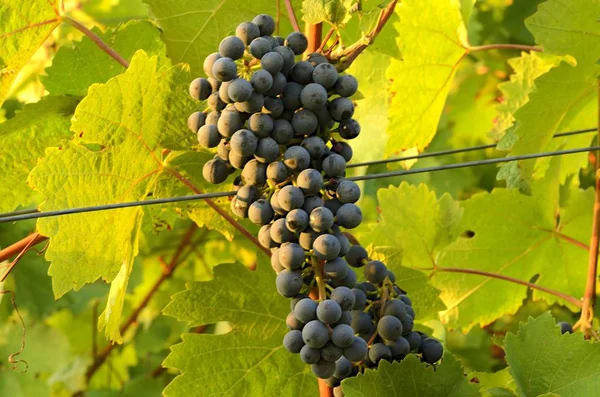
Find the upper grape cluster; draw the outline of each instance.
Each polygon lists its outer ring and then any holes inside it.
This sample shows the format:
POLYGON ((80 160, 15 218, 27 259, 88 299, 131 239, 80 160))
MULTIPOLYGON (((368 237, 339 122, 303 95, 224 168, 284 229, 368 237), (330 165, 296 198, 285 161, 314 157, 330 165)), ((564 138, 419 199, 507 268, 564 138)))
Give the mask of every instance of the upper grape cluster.
POLYGON ((377 365, 380 360, 401 360, 411 352, 418 352, 426 363, 436 363, 442 356, 442 347, 439 342, 413 330, 414 312, 410 298, 395 284, 395 276, 381 261, 370 260, 366 250, 360 245, 352 245, 343 230, 356 228, 362 222, 362 212, 356 204, 361 195, 359 185, 345 178, 347 164, 353 156, 352 148, 345 142, 360 135, 360 124, 353 118, 355 106, 350 98, 358 91, 358 82, 353 76, 340 74, 323 54, 312 53, 297 61, 308 48, 307 38, 297 31, 284 38, 273 35, 276 26, 272 17, 263 14, 239 25, 235 35, 221 40, 219 50, 205 58, 204 67, 207 78, 196 78, 190 85, 190 95, 197 100, 207 100, 209 109, 205 112, 195 112, 188 118, 188 126, 197 135, 199 144, 207 148, 217 148, 217 155, 203 166, 203 176, 209 183, 220 184, 238 169, 242 172, 233 180, 237 194, 231 201, 231 212, 261 226, 257 240, 272 252, 271 263, 277 273, 276 286, 281 295, 292 299, 292 309, 286 321, 289 331, 284 340, 285 347, 292 353, 298 353, 304 362, 312 365, 313 372, 334 387, 363 368, 377 365), (357 275, 351 268, 364 268, 365 282, 357 284, 357 275), (319 285, 320 299, 316 302, 308 296, 319 285))

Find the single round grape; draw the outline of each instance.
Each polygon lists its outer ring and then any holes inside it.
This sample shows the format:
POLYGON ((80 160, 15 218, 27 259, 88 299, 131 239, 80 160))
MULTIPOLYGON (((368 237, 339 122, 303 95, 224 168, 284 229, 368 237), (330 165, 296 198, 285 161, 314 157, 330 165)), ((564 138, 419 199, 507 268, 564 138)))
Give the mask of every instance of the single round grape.
POLYGON ((340 305, 336 302, 328 299, 328 300, 321 301, 318 305, 316 313, 317 313, 317 318, 322 322, 326 324, 332 324, 336 322, 340 319, 342 312, 340 305))
MULTIPOLYGON (((405 336, 412 332, 414 325, 414 320, 408 313, 405 315, 403 315, 399 318, 402 324, 403 330, 403 336, 405 336)), ((407 306, 407 308, 409 307, 411 306, 407 306)))
POLYGON ((354 114, 354 105, 352 101, 348 98, 340 97, 341 98, 336 98, 330 103, 329 108, 331 115, 334 120, 339 122, 350 119, 354 114))
POLYGON ((410 353, 410 345, 408 341, 403 337, 399 337, 398 339, 391 341, 386 341, 385 343, 390 349, 393 358, 400 358, 400 359, 404 357, 410 353))
POLYGON ((368 254, 366 250, 363 246, 357 245, 351 246, 348 252, 345 256, 347 263, 351 266, 357 268, 364 266, 368 258, 368 254))
POLYGON ((241 175, 242 181, 246 184, 257 186, 263 186, 266 182, 266 165, 254 159, 247 162, 244 166, 241 175))
POLYGON ((306 250, 311 250, 314 243, 314 242, 319 235, 319 234, 315 232, 310 229, 308 229, 301 233, 300 234, 298 241, 301 246, 306 250))
POLYGON ((228 162, 230 150, 227 141, 223 140, 221 140, 217 147, 217 153, 220 158, 228 162))
POLYGON ((306 196, 305 199, 302 209, 308 214, 314 210, 315 209, 324 206, 325 202, 322 198, 316 195, 312 195, 310 196, 306 196))
POLYGON ((314 83, 310 83, 302 89, 300 98, 302 106, 308 109, 314 110, 323 108, 327 106, 327 102, 328 96, 326 89, 322 85, 314 83))
POLYGON ((297 330, 301 331, 305 324, 298 320, 292 311, 292 312, 290 312, 286 318, 286 326, 287 326, 289 330, 297 330))
POLYGON ((295 110, 301 107, 302 105, 300 97, 303 89, 302 85, 292 81, 287 83, 281 95, 281 98, 284 104, 284 107, 289 110, 295 110))
POLYGON ((238 78, 230 82, 228 86, 228 94, 229 98, 236 102, 244 102, 249 100, 252 96, 253 90, 253 86, 249 81, 242 78, 238 78))
POLYGON ((363 333, 367 332, 371 329, 373 324, 371 316, 369 314, 362 311, 354 311, 352 314, 352 321, 351 325, 355 333, 363 333))
POLYGON ((279 118, 282 114, 284 110, 283 102, 280 98, 266 97, 264 101, 263 110, 262 108, 262 113, 271 117, 275 119, 279 118))
POLYGON ((307 364, 315 364, 321 360, 321 350, 304 345, 301 350, 300 353, 300 357, 303 362, 307 364))
POLYGON ((278 274, 285 269, 280 263, 278 257, 277 253, 279 248, 275 248, 272 250, 272 254, 270 260, 272 269, 274 270, 276 274, 278 274))
POLYGON ((252 41, 260 36, 260 31, 259 27, 255 24, 251 22, 242 22, 236 29, 236 36, 242 40, 245 45, 250 45, 252 41))
POLYGON ((259 14, 251 21, 257 25, 260 31, 260 35, 263 36, 271 35, 275 30, 275 23, 274 19, 270 16, 266 14, 259 14))
POLYGON ((332 335, 332 342, 337 346, 341 348, 345 348, 350 346, 354 341, 354 331, 351 326, 345 324, 341 324, 336 326, 333 330, 332 335))
POLYGON ((287 242, 291 242, 294 236, 289 230, 285 224, 285 218, 280 218, 273 223, 270 231, 271 239, 277 243, 282 244, 287 242))
POLYGON ((290 72, 290 76, 293 81, 304 85, 312 82, 312 74, 315 68, 309 62, 305 61, 300 61, 295 64, 292 68, 290 72))
POLYGON ((321 357, 326 361, 333 362, 337 361, 340 357, 342 357, 343 352, 342 348, 339 347, 334 344, 330 341, 321 349, 321 357))
POLYGON ((248 207, 255 201, 260 197, 260 194, 256 188, 256 187, 249 185, 244 185, 237 191, 236 195, 237 199, 247 205, 248 207))
POLYGON ((282 71, 284 64, 284 60, 282 56, 278 53, 272 51, 265 54, 261 59, 261 67, 272 75, 276 75, 278 73, 282 71))
POLYGON ((340 279, 333 279, 331 282, 332 286, 335 287, 346 286, 344 287, 352 288, 356 285, 357 281, 357 277, 355 272, 349 270, 346 275, 346 276, 340 279))
POLYGON ((354 310, 362 310, 366 307, 367 299, 365 292, 357 288, 353 288, 352 291, 354 295, 355 300, 354 304, 352 308, 354 310))
POLYGON ((421 341, 421 336, 416 332, 411 332, 406 335, 403 335, 403 338, 407 340, 409 344, 410 348, 410 351, 415 351, 419 348, 421 341))
POLYGON ((344 348, 343 354, 349 361, 354 362, 358 362, 363 360, 366 358, 368 351, 368 347, 366 342, 362 338, 355 336, 354 341, 349 347, 344 348))
POLYGON ((403 301, 407 306, 412 306, 412 302, 410 298, 407 295, 403 294, 399 296, 399 299, 403 301))
POLYGON ((383 282, 387 274, 387 268, 383 262, 375 260, 372 260, 365 265, 364 271, 364 275, 366 279, 370 282, 374 284, 379 284, 383 282))
POLYGON ((285 145, 289 144, 293 138, 294 134, 293 128, 290 122, 282 119, 274 120, 274 124, 271 136, 278 144, 285 145))
POLYGON ((561 334, 569 333, 569 334, 573 333, 573 330, 572 325, 566 322, 558 322, 557 324, 560 328, 561 334))
POLYGON ((316 348, 322 348, 327 342, 329 338, 329 332, 327 326, 319 320, 313 320, 306 323, 305 327, 303 329, 302 334, 305 344, 311 347, 316 348))
POLYGON ((270 201, 270 203, 272 207, 277 215, 285 215, 286 211, 280 206, 278 197, 279 193, 279 191, 275 191, 271 196, 270 201))
POLYGON ((388 315, 384 315, 379 321, 377 326, 377 330, 380 336, 384 339, 390 341, 395 340, 401 336, 403 331, 402 324, 400 320, 394 316, 388 315))
POLYGON ((391 283, 395 283, 396 282, 396 278, 394 273, 388 269, 387 273, 387 277, 388 277, 391 283))
POLYGON ((295 55, 293 51, 288 47, 281 45, 273 48, 273 52, 275 52, 281 55, 284 61, 283 70, 282 68, 283 73, 287 75, 295 63, 295 55))
POLYGON ((361 130, 360 125, 355 119, 351 119, 349 120, 345 120, 340 123, 338 130, 338 132, 343 139, 351 140, 359 136, 361 130))
POLYGON ((299 32, 293 32, 287 36, 285 41, 285 45, 289 47, 293 51, 295 55, 300 55, 304 53, 308 47, 308 41, 306 37, 303 33, 299 32))
POLYGON ((375 343, 370 347, 368 355, 370 360, 375 364, 382 360, 388 360, 388 361, 392 359, 392 355, 391 351, 389 347, 382 343, 375 343))
POLYGON ((302 288, 303 282, 300 272, 284 269, 277 275, 276 282, 277 292, 278 290, 279 294, 285 297, 290 298, 294 296, 299 293, 302 288))
POLYGON ((317 232, 323 233, 331 229, 334 223, 334 215, 330 210, 325 207, 319 207, 310 212, 309 224, 312 229, 317 232))
POLYGON ((237 66, 234 61, 230 58, 226 57, 221 57, 214 62, 212 69, 212 77, 221 82, 225 82, 233 80, 237 75, 237 66))
POLYGON ((242 218, 246 218, 247 217, 248 205, 239 201, 236 196, 231 200, 230 204, 230 208, 233 214, 237 216, 242 218))
POLYGON ((189 87, 189 92, 191 97, 196 100, 200 100, 205 101, 212 93, 212 87, 210 83, 207 79, 203 78, 195 78, 191 83, 189 87))
POLYGON ((384 315, 389 316, 393 316, 400 319, 407 315, 406 307, 405 303, 398 299, 393 299, 387 301, 384 308, 384 315))
POLYGON ((326 361, 321 359, 320 361, 312 365, 311 368, 313 372, 318 378, 322 379, 326 379, 332 377, 335 372, 336 367, 335 362, 326 361))
POLYGON ((442 358, 443 352, 443 348, 440 342, 434 339, 426 338, 421 341, 418 351, 422 354, 422 358, 426 363, 433 364, 437 362, 442 358))
POLYGON ((260 59, 268 52, 272 51, 272 47, 268 39, 262 37, 258 37, 251 42, 249 46, 249 50, 252 56, 257 59, 260 59))
POLYGON ((222 101, 219 97, 219 93, 215 92, 209 96, 207 103, 210 109, 214 111, 218 111, 221 112, 226 107, 226 103, 222 101))
POLYGON ((230 145, 232 152, 242 156, 249 156, 253 154, 256 150, 258 141, 255 135, 249 130, 245 129, 241 129, 234 133, 231 138, 230 145))
POLYGON ((306 324, 316 319, 316 312, 318 304, 311 299, 301 299, 296 305, 293 310, 294 314, 298 320, 306 324))
POLYGON ((350 242, 344 233, 342 232, 336 224, 332 229, 334 231, 334 235, 337 237, 340 242, 340 247, 341 247, 339 256, 344 257, 348 252, 351 247, 351 243, 350 242))
POLYGON ((335 88, 336 93, 342 97, 351 97, 357 92, 358 88, 358 81, 354 76, 350 75, 343 75, 338 77, 338 80, 336 81, 335 88))
POLYGON ((255 113, 248 119, 248 127, 257 137, 262 138, 269 137, 274 125, 273 119, 269 115, 261 113, 255 113))
POLYGON ((217 125, 219 118, 220 120, 221 113, 217 111, 212 111, 208 113, 206 119, 206 124, 215 125, 217 125))
POLYGON ((304 299, 308 299, 309 298, 308 295, 304 294, 299 294, 295 296, 290 300, 290 310, 292 310, 293 311, 297 303, 304 299))
POLYGON ((205 125, 206 123, 207 116, 205 113, 199 112, 194 112, 188 117, 187 124, 188 127, 192 132, 197 133, 201 127, 205 125))
POLYGON ((234 134, 242 128, 244 123, 240 114, 240 113, 234 110, 225 110, 221 115, 217 123, 218 131, 220 135, 226 138, 231 138, 234 134))
POLYGON ((286 211, 290 211, 294 209, 301 208, 304 202, 304 195, 301 189, 294 186, 289 185, 284 187, 280 190, 278 198, 280 206, 286 211))
POLYGON ((266 175, 269 181, 274 182, 272 183, 278 184, 284 182, 288 177, 288 170, 284 163, 280 161, 276 161, 269 164, 267 168, 266 175))
POLYGON ((249 113, 253 113, 260 112, 264 104, 264 96, 257 92, 253 92, 249 100, 244 102, 236 102, 234 105, 237 110, 242 112, 249 113))
POLYGON ((332 153, 323 160, 323 170, 328 177, 334 178, 343 177, 345 173, 346 169, 346 162, 344 158, 338 154, 332 153))
POLYGON ((315 67, 320 64, 324 63, 328 63, 328 61, 326 57, 320 53, 315 52, 308 55, 306 59, 309 62, 315 67))
MULTIPOLYGON (((320 173, 313 169, 306 169, 301 171, 297 178, 296 182, 299 188, 307 195, 314 195, 318 193, 323 186, 323 179, 320 173)), ((332 218, 333 220, 333 213, 332 218)))
POLYGON ((305 259, 305 252, 299 244, 295 243, 285 243, 280 247, 279 251, 279 260, 282 265, 286 268, 294 270, 301 268, 304 263, 305 259))
POLYGON ((273 248, 277 246, 277 243, 276 243, 271 239, 270 234, 271 225, 269 224, 265 224, 267 225, 262 226, 258 234, 258 239, 261 245, 266 248, 268 249, 273 248))
POLYGON ((339 256, 340 249, 340 245, 339 241, 335 236, 328 234, 323 234, 318 237, 314 240, 312 248, 316 257, 320 260, 332 260, 339 256))
POLYGON ((255 153, 255 158, 259 161, 263 163, 269 164, 277 159, 280 153, 279 146, 275 140, 269 137, 259 139, 255 153))
POLYGON ((331 294, 330 299, 337 302, 344 311, 351 310, 355 303, 355 296, 353 292, 350 288, 342 286, 334 289, 331 294))
POLYGON ((335 152, 343 157, 346 161, 346 162, 350 162, 353 156, 353 151, 350 145, 345 142, 336 142, 336 147, 339 147, 339 149, 335 150, 335 152))
POLYGON ((257 70, 251 77, 250 82, 254 90, 262 94, 266 94, 273 86, 273 79, 272 75, 268 72, 264 70, 257 70))
POLYGON ((270 35, 266 35, 262 37, 266 39, 270 42, 271 48, 274 48, 280 45, 281 45, 276 37, 270 35))
POLYGON ((318 84, 322 85, 324 88, 328 89, 332 87, 336 84, 338 77, 338 73, 334 65, 327 63, 321 63, 315 67, 313 74, 313 81, 318 84))
POLYGON ((250 160, 252 158, 248 156, 241 156, 236 153, 234 153, 230 151, 228 160, 233 168, 238 169, 243 169, 250 160))
POLYGON ((219 184, 225 181, 228 177, 229 173, 226 162, 219 158, 208 160, 203 167, 203 176, 206 181, 213 184, 219 184))
POLYGON ((222 83, 211 77, 210 77, 207 79, 211 87, 211 91, 213 92, 218 91, 222 83))
POLYGON ((309 167, 310 161, 310 156, 307 150, 299 146, 291 146, 285 151, 284 156, 284 164, 292 170, 295 171, 300 171, 305 169, 309 167))
POLYGON ((358 206, 354 204, 348 203, 342 205, 338 210, 336 214, 336 221, 338 225, 347 229, 352 229, 357 227, 361 224, 362 220, 362 212, 358 206))
POLYGON ((309 220, 309 216, 304 210, 300 209, 295 209, 291 211, 286 215, 286 225, 290 231, 295 232, 303 232, 308 226, 309 220))
POLYGON ((344 180, 338 186, 335 192, 335 195, 340 202, 344 203, 350 203, 352 204, 357 202, 360 197, 360 189, 356 183, 352 181, 344 180))
POLYGON ((245 48, 245 44, 239 37, 233 36, 228 36, 223 39, 219 45, 219 52, 221 56, 229 58, 233 60, 239 59, 243 56, 245 48))
POLYGON ((273 84, 271 88, 266 94, 267 95, 271 97, 274 97, 281 94, 283 91, 287 83, 287 80, 286 76, 282 73, 278 73, 274 75, 273 76, 273 84))
POLYGON ((415 312, 412 306, 408 306, 407 304, 406 309, 406 311, 409 316, 414 320, 416 316, 415 312))
POLYGON ((336 362, 336 369, 334 375, 335 378, 339 379, 343 379, 349 377, 352 373, 352 363, 346 358, 342 356, 336 362))
POLYGON ((213 73, 213 67, 216 61, 221 58, 221 55, 217 52, 215 52, 206 57, 204 61, 203 66, 204 71, 208 77, 215 78, 216 78, 214 74, 213 73))
POLYGON ((250 221, 258 225, 265 225, 271 222, 274 216, 274 212, 268 200, 263 199, 259 199, 251 204, 248 211, 248 216, 250 221))
POLYGON ((229 81, 221 83, 218 93, 218 95, 222 102, 227 103, 225 104, 230 104, 234 102, 229 96, 228 89, 230 85, 234 80, 229 81))
POLYGON ((343 204, 336 198, 328 200, 326 200, 324 205, 334 214, 334 217, 336 215, 338 210, 340 209, 343 204))
POLYGON ((306 149, 309 153, 312 159, 321 159, 324 155, 327 149, 327 148, 323 139, 317 136, 313 136, 305 138, 302 142, 301 146, 306 149))
POLYGON ((295 132, 298 135, 309 135, 315 132, 318 125, 318 121, 317 117, 314 112, 308 109, 302 109, 294 113, 293 117, 291 122, 295 132))
POLYGON ((338 257, 330 261, 327 261, 324 266, 324 271, 327 276, 332 279, 335 280, 343 279, 349 273, 349 268, 345 261, 340 257, 338 257))
POLYGON ((283 344, 286 349, 291 353, 299 353, 303 346, 304 346, 304 342, 302 338, 302 332, 298 330, 290 330, 285 336, 283 340, 283 344))

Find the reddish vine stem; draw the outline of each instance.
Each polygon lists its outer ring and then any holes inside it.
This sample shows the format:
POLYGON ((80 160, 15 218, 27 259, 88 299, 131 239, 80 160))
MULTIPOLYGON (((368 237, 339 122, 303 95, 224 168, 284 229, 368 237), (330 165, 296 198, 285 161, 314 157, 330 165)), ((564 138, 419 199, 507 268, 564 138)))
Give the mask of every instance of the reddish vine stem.
POLYGON ((0 262, 2 262, 9 259, 23 251, 27 246, 32 247, 48 239, 48 237, 43 236, 38 233, 34 233, 19 241, 1 250, 0 251, 0 262))
POLYGON ((63 16, 62 20, 70 24, 88 37, 102 50, 107 54, 114 59, 124 67, 127 68, 129 67, 129 62, 125 59, 118 53, 106 43, 97 35, 79 22, 67 16, 63 16))
POLYGON ((327 43, 336 29, 332 26, 330 30, 327 33, 322 41, 321 45, 320 46, 317 51, 318 52, 322 53, 327 43))
POLYGON ((433 268, 418 268, 421 270, 428 270, 432 271, 432 276, 434 276, 437 272, 460 273, 484 276, 507 281, 521 285, 544 292, 562 299, 580 308, 582 307, 581 301, 574 297, 564 293, 557 291, 532 283, 500 274, 478 270, 472 269, 438 267, 433 268))
POLYGON ((498 49, 510 49, 515 50, 530 51, 543 52, 543 48, 532 46, 527 45, 511 44, 491 44, 487 45, 468 47, 467 50, 469 53, 481 51, 491 50, 498 49))
MULTIPOLYGON (((153 285, 139 304, 130 315, 120 328, 121 334, 124 334, 137 320, 142 310, 147 306, 151 299, 158 290, 165 280, 171 277, 174 271, 177 267, 193 250, 189 250, 184 256, 183 251, 189 246, 193 235, 198 228, 196 224, 192 224, 184 235, 168 266, 163 269, 163 272, 153 285)), ((116 344, 108 344, 96 357, 93 363, 88 369, 86 373, 86 379, 88 383, 96 372, 108 358, 111 353, 118 345, 116 344)))
MULTIPOLYGON (((593 218, 592 229, 589 247, 588 266, 587 278, 583 301, 581 316, 578 324, 582 327, 584 332, 588 333, 591 328, 591 324, 594 314, 594 308, 596 297, 597 269, 598 261, 598 251, 600 244, 600 155, 597 151, 595 164, 596 172, 595 177, 596 181, 595 188, 595 197, 593 211, 593 218)), ((600 95, 598 99, 598 124, 600 127, 600 95)), ((600 78, 597 83, 597 89, 600 94, 600 78)), ((598 133, 598 140, 600 143, 600 130, 598 133)))
POLYGON ((291 0, 285 0, 285 4, 292 26, 296 32, 300 32, 301 31, 293 6, 291 2, 291 0))

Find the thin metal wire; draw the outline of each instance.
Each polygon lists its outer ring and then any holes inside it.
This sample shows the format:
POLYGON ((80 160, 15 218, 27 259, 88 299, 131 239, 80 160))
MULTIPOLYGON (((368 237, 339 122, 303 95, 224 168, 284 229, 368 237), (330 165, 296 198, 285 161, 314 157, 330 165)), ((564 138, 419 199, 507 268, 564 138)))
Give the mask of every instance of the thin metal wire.
MULTIPOLYGON (((5 223, 26 220, 81 213, 125 208, 137 206, 142 206, 199 200, 203 199, 233 196, 237 193, 234 191, 220 192, 157 199, 93 206, 41 212, 36 213, 2 217, 0 223, 5 223)), ((432 167, 427 167, 416 169, 373 174, 347 178, 353 181, 367 180, 439 171, 491 164, 496 164, 514 161, 579 153, 591 151, 600 150, 600 146, 589 147, 514 156, 451 164, 432 167)))
MULTIPOLYGON (((453 149, 415 155, 403 157, 395 157, 386 159, 369 161, 360 163, 348 164, 346 168, 352 168, 396 162, 440 156, 454 154, 463 153, 488 149, 495 148, 498 144, 489 144, 485 145, 481 145, 458 149, 453 149)), ((597 131, 597 127, 554 134, 553 138, 563 137, 586 133, 597 131)))
POLYGON ((345 178, 349 180, 357 181, 393 177, 430 172, 471 167, 492 164, 504 163, 514 161, 556 156, 572 154, 591 151, 600 150, 600 146, 592 146, 590 147, 573 149, 550 152, 512 156, 501 158, 488 159, 475 161, 451 164, 408 170, 402 170, 382 173, 370 174, 360 176, 345 178))
POLYGON ((27 210, 22 210, 5 213, 1 213, 0 215, 0 219, 1 218, 18 215, 34 213, 38 212, 38 210, 36 209, 25 209, 27 210))

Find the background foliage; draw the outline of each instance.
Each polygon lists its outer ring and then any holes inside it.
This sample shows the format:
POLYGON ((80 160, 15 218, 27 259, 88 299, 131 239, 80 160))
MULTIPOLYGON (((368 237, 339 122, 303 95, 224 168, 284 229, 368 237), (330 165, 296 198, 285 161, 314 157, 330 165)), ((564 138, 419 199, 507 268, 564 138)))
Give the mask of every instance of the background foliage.
MULTIPOLYGON (((28 372, 14 371, 6 358, 18 350, 22 339, 20 318, 7 295, 0 295, 0 396, 161 396, 220 395, 316 395, 317 385, 310 371, 281 347, 289 304, 276 294, 268 259, 204 202, 126 209, 0 225, 0 249, 36 231, 51 238, 43 253, 27 252, 1 287, 14 293, 27 330, 25 351, 18 357, 28 362, 28 372)), ((502 274, 581 298, 584 293, 593 201, 594 156, 582 154, 364 182, 361 204, 366 220, 354 235, 378 257, 384 258, 414 301, 421 329, 432 330, 448 350, 435 372, 412 357, 343 382, 346 396, 592 396, 600 386, 599 347, 579 334, 561 335, 554 321, 576 322, 580 308, 555 296, 501 280, 443 269, 470 269, 502 274)), ((0 0, 0 136, 4 139, 0 151, 0 212, 32 207, 47 210, 189 194, 189 184, 202 191, 216 190, 202 181, 201 166, 211 155, 198 149, 185 123, 188 114, 204 106, 188 98, 187 82, 203 73, 201 62, 238 23, 260 13, 275 15, 284 8, 275 1, 157 0, 30 0, 25 8, 20 0, 0 0), (63 14, 82 22, 131 63, 126 70, 70 25, 60 21, 63 14)), ((581 147, 594 142, 594 133, 555 139, 554 133, 596 126, 600 45, 599 0, 429 0, 403 0, 376 40, 347 70, 361 81, 355 117, 362 123, 362 135, 353 142, 355 161, 496 143, 496 149, 355 169, 355 173, 372 173, 400 167, 422 167, 495 157, 581 147), (543 52, 485 48, 499 43, 537 45, 543 52)), ((380 10, 391 1, 324 1, 293 1, 298 18, 338 29, 341 44, 347 47, 373 30, 380 10)), ((288 15, 281 11, 279 28, 283 36, 292 30, 288 15)), ((215 203, 229 210, 224 198, 215 203)))

